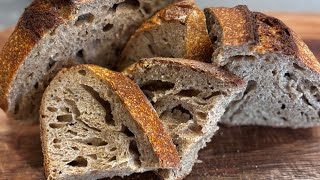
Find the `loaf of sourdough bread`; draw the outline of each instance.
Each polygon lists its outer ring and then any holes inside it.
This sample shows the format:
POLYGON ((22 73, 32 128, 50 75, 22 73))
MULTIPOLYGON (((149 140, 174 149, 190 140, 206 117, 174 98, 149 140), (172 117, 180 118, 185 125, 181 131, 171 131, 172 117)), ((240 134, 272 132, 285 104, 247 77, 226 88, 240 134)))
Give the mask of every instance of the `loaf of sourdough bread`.
POLYGON ((35 0, 25 11, 21 17, 13 33, 4 46, 0 56, 0 107, 8 113, 12 118, 25 120, 29 119, 33 120, 38 118, 39 105, 44 90, 51 80, 62 67, 66 67, 76 64, 96 64, 105 67, 113 68, 117 62, 118 56, 132 33, 139 27, 143 20, 154 14, 154 12, 170 4, 173 0, 65 0, 35 0))
POLYGON ((50 179, 66 179, 64 180, 76 179, 93 180, 108 177, 129 175, 133 173, 155 170, 162 168, 173 168, 179 165, 180 160, 177 150, 154 109, 137 85, 128 78, 119 73, 115 72, 92 65, 79 65, 68 69, 64 69, 55 77, 46 90, 43 96, 40 114, 41 137, 44 157, 46 176, 50 179))
POLYGON ((243 94, 233 101, 222 118, 222 122, 231 125, 262 125, 278 127, 304 128, 320 125, 320 64, 309 49, 295 33, 283 23, 277 19, 258 12, 252 12, 245 6, 238 6, 233 8, 211 8, 205 9, 205 13, 207 20, 207 24, 210 36, 214 45, 213 63, 243 78, 247 82, 247 87, 243 94))
POLYGON ((192 60, 173 58, 152 58, 150 59, 144 59, 126 69, 123 73, 129 77, 139 85, 141 89, 152 103, 164 125, 169 132, 178 149, 179 154, 181 158, 181 164, 178 169, 166 170, 158 170, 158 173, 162 179, 181 179, 188 175, 197 159, 199 150, 206 146, 218 128, 217 123, 220 119, 229 103, 234 97, 244 91, 244 82, 236 76, 217 68, 211 64, 201 62, 192 60))
POLYGON ((195 4, 187 1, 182 1, 173 4, 163 9, 157 13, 151 18, 145 21, 131 37, 124 49, 121 55, 121 61, 119 62, 118 69, 123 69, 143 58, 159 57, 182 58, 197 60, 206 62, 210 62, 213 51, 213 47, 206 28, 206 22, 204 12, 196 7, 195 4))

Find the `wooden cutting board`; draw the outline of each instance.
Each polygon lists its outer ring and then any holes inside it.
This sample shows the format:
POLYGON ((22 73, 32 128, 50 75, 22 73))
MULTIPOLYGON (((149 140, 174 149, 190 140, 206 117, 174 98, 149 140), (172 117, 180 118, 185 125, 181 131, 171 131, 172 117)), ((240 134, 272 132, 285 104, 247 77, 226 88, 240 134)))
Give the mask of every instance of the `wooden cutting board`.
MULTIPOLYGON (((192 172, 186 179, 320 179, 320 128, 302 129, 293 130, 291 129, 279 129, 263 127, 222 127, 205 149, 201 150, 199 159, 203 162, 195 165, 192 172)), ((45 179, 43 172, 43 165, 39 135, 39 129, 38 125, 23 125, 16 122, 7 120, 2 111, 0 113, 0 179, 16 180, 25 179, 45 179)), ((283 20, 288 26, 293 28, 305 41, 320 60, 320 14, 295 14, 273 13, 271 14, 283 20)), ((155 175, 151 173, 131 176, 125 179, 156 179, 155 175)), ((12 29, 0 33, 0 48, 8 36, 12 29)))

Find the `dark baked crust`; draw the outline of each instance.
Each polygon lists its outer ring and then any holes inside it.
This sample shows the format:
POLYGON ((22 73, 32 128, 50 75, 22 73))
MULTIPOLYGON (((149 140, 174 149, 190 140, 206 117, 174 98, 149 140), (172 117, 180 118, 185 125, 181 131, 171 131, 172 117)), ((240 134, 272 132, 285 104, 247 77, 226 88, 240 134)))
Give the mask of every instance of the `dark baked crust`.
MULTIPOLYGON (((297 60, 297 63, 310 69, 320 74, 320 64, 304 42, 288 27, 280 20, 276 18, 268 16, 264 14, 256 12, 250 12, 246 6, 237 6, 233 8, 208 8, 204 10, 207 18, 207 24, 210 32, 218 36, 219 48, 223 49, 231 46, 236 50, 240 50, 244 54, 254 55, 255 54, 275 54, 287 56, 297 60), (212 29, 217 23, 219 27, 220 35, 212 29)), ((215 42, 215 39, 211 40, 215 42)))
POLYGON ((237 86, 240 86, 244 84, 244 82, 242 79, 235 75, 217 67, 212 64, 191 60, 178 58, 151 58, 147 59, 144 59, 130 66, 122 72, 127 76, 130 77, 133 72, 143 67, 144 68, 148 69, 148 67, 153 66, 157 64, 164 65, 172 65, 180 67, 190 67, 190 68, 195 70, 204 72, 208 74, 209 76, 214 77, 223 81, 227 83, 231 83, 237 86))
POLYGON ((76 3, 81 3, 77 1, 65 0, 35 0, 25 11, 21 17, 14 31, 5 44, 0 54, 0 73, 2 76, 0 79, 0 107, 6 111, 8 107, 8 101, 9 91, 17 71, 24 60, 35 46, 45 34, 51 33, 57 27, 64 22, 69 19, 76 7, 76 3))

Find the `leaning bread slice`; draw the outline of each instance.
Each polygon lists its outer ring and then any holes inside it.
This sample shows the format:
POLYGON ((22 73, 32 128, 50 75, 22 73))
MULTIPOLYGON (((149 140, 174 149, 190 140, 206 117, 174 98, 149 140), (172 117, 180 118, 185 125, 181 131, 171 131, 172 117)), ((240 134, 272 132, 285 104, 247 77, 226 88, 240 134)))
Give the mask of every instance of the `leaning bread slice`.
POLYGON ((118 55, 133 32, 137 29, 144 19, 148 18, 156 11, 170 4, 173 0, 64 0, 35 0, 25 11, 21 17, 19 23, 0 54, 0 107, 6 111, 11 116, 17 119, 34 119, 38 118, 39 105, 43 91, 50 81, 59 70, 64 67, 80 63, 96 64, 102 66, 111 68, 117 63, 118 55))
POLYGON ((58 73, 46 90, 42 99, 40 120, 45 169, 46 174, 49 179, 98 179, 106 177, 123 176, 138 172, 142 172, 162 168, 171 168, 177 166, 180 160, 176 149, 171 139, 154 109, 137 85, 128 78, 119 73, 115 72, 92 65, 79 65, 69 69, 65 69, 58 73))
POLYGON ((131 37, 123 51, 119 69, 123 69, 143 58, 162 57, 187 58, 188 59, 211 62, 212 46, 206 26, 205 17, 203 11, 196 7, 195 4, 186 1, 182 1, 171 5, 160 11, 150 19, 144 22, 141 26, 131 37))
POLYGON ((320 125, 320 65, 312 53, 308 48, 297 36, 294 32, 278 19, 256 12, 252 12, 245 6, 238 6, 234 8, 211 8, 205 9, 210 36, 216 48, 214 53, 213 62, 227 70, 243 78, 247 83, 247 89, 239 98, 230 105, 222 119, 222 122, 233 125, 266 125, 270 126, 300 128, 309 127, 320 125))
POLYGON ((198 151, 207 144, 218 128, 217 123, 224 112, 226 107, 233 98, 244 89, 242 80, 236 76, 220 70, 211 64, 191 60, 168 58, 152 58, 142 60, 126 69, 124 73, 139 85, 141 89, 147 96, 158 113, 162 121, 167 129, 171 134, 173 141, 176 145, 181 158, 181 164, 178 169, 168 170, 159 170, 158 172, 163 179, 181 179, 190 173, 195 162, 198 156, 198 151))

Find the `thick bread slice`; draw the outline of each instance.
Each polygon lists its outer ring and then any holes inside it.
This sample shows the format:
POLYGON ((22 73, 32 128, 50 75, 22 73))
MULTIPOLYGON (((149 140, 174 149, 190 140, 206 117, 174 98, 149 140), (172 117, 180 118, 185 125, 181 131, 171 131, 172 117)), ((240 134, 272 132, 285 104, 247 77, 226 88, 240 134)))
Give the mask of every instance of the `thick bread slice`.
POLYGON ((259 13, 249 11, 246 6, 238 6, 234 8, 209 8, 205 10, 209 32, 213 42, 217 48, 214 53, 213 62, 227 70, 243 78, 247 83, 247 89, 239 98, 230 105, 222 119, 224 123, 232 125, 264 125, 280 127, 303 128, 320 125, 320 65, 312 53, 304 43, 298 38, 296 34, 278 19, 259 13))
POLYGON ((170 170, 159 170, 158 172, 163 179, 181 179, 190 173, 194 164, 197 159, 199 150, 204 147, 214 134, 218 128, 217 123, 220 119, 230 101, 245 88, 242 80, 236 76, 223 71, 210 64, 192 60, 168 58, 153 58, 149 59, 145 59, 129 67, 123 72, 138 84, 151 102, 158 113, 165 126, 170 133, 181 157, 181 165, 178 169, 170 170))
POLYGON ((205 17, 203 11, 196 7, 194 3, 183 1, 171 5, 159 12, 151 18, 144 22, 136 32, 132 36, 122 52, 122 58, 119 69, 123 69, 143 58, 160 57, 168 57, 192 59, 207 62, 211 62, 211 58, 213 49, 206 27, 205 17))
POLYGON ((55 77, 46 90, 42 100, 40 120, 45 169, 48 179, 97 179, 105 177, 121 176, 125 176, 135 172, 141 172, 163 168, 169 168, 176 167, 180 161, 177 150, 154 109, 137 85, 128 78, 119 73, 115 72, 92 65, 79 65, 68 69, 64 69, 55 77))
POLYGON ((6 111, 12 116, 17 119, 34 119, 38 118, 39 105, 43 91, 53 77, 61 68, 80 63, 89 63, 111 68, 116 64, 119 54, 132 33, 138 28, 144 19, 150 17, 156 11, 170 4, 173 0, 66 0, 35 0, 25 11, 21 17, 19 23, 0 54, 0 107, 6 111))

